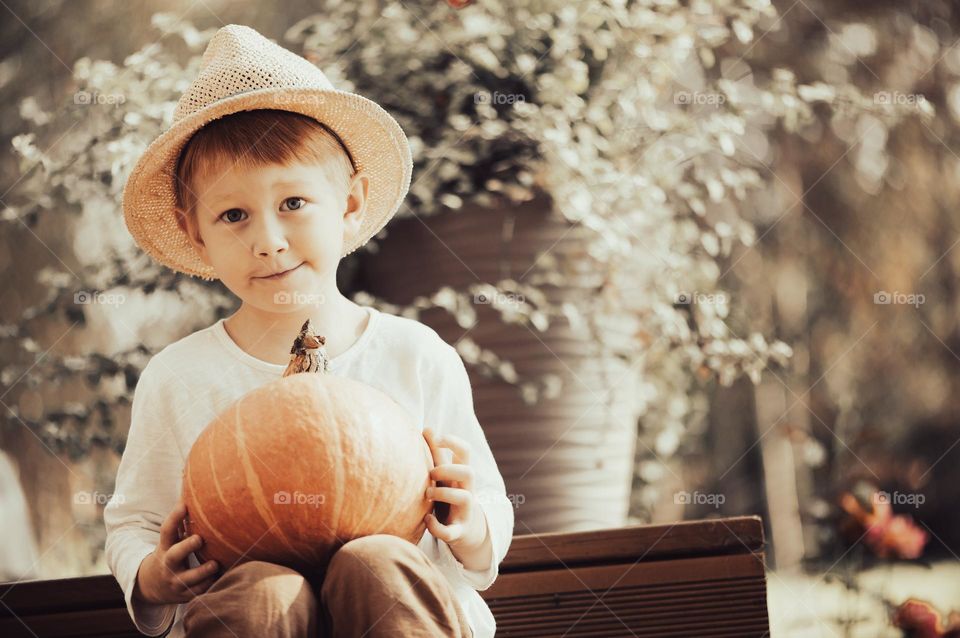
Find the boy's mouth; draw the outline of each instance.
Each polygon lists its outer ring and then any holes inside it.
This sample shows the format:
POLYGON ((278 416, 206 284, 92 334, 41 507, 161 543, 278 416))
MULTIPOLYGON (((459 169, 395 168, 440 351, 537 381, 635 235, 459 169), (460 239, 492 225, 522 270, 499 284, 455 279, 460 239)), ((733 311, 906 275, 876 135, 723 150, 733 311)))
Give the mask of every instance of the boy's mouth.
POLYGON ((284 271, 267 276, 259 277, 255 277, 255 279, 270 280, 278 280, 284 278, 298 269, 302 266, 304 262, 302 262, 294 267, 284 271))

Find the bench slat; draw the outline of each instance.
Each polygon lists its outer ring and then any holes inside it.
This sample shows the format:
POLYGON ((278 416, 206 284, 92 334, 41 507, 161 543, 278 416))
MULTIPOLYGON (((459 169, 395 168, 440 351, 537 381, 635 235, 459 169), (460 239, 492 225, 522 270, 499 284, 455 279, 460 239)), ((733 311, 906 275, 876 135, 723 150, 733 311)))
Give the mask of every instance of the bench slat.
POLYGON ((0 618, 0 636, 7 638, 79 638, 86 637, 109 638, 142 638, 142 634, 137 631, 124 607, 108 609, 94 609, 85 611, 21 616, 17 618, 0 618))
POLYGON ((685 521, 669 524, 632 526, 614 529, 522 535, 513 538, 509 552, 500 566, 500 574, 544 566, 613 563, 625 560, 637 560, 640 556, 645 560, 690 556, 758 552, 763 550, 764 544, 762 521, 758 516, 745 516, 692 521, 685 521))

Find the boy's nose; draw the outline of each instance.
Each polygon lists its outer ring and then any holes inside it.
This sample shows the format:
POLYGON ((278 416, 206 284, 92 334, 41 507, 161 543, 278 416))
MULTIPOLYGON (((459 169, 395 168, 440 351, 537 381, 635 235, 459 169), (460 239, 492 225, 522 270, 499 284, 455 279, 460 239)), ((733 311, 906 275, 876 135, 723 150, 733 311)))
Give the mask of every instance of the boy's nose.
POLYGON ((267 257, 284 252, 286 249, 286 242, 280 241, 266 241, 258 244, 258 246, 255 250, 256 254, 261 257, 267 257))
POLYGON ((255 229, 255 237, 253 249, 256 255, 262 257, 268 257, 282 252, 286 250, 288 245, 282 225, 270 215, 261 215, 261 222, 258 228, 255 229))

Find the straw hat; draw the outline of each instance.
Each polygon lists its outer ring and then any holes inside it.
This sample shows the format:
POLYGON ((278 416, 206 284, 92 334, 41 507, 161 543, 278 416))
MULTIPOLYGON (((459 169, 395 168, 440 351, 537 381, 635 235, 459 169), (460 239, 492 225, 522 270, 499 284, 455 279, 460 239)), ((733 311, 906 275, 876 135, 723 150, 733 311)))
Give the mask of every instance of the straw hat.
POLYGON ((272 42, 253 29, 240 25, 227 25, 216 32, 203 54, 200 73, 178 101, 171 127, 150 144, 130 174, 122 196, 126 226, 139 246, 161 263, 177 271, 211 280, 218 278, 212 268, 204 264, 175 219, 175 169, 180 152, 193 133, 211 121, 235 112, 260 109, 277 109, 308 115, 330 128, 341 140, 357 171, 365 171, 370 177, 367 205, 357 238, 344 247, 343 257, 360 247, 379 231, 397 211, 409 188, 413 162, 407 138, 398 123, 375 102, 356 94, 335 89, 321 70, 310 62, 272 42))

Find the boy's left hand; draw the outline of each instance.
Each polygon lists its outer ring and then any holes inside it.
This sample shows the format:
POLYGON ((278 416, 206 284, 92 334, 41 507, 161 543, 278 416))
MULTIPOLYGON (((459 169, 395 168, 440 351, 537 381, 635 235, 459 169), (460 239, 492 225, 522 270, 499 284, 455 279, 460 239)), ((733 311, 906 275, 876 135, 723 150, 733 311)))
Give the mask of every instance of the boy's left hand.
POLYGON ((422 431, 431 451, 435 466, 430 473, 431 480, 443 482, 443 486, 428 488, 426 496, 433 501, 449 504, 449 512, 442 524, 432 512, 424 519, 428 529, 433 536, 447 543, 450 547, 468 551, 482 546, 487 537, 487 525, 485 516, 474 494, 474 471, 469 465, 470 448, 468 444, 458 437, 450 435, 436 437, 431 429, 427 428, 422 431), (453 463, 444 463, 441 451, 444 447, 453 451, 453 463))

